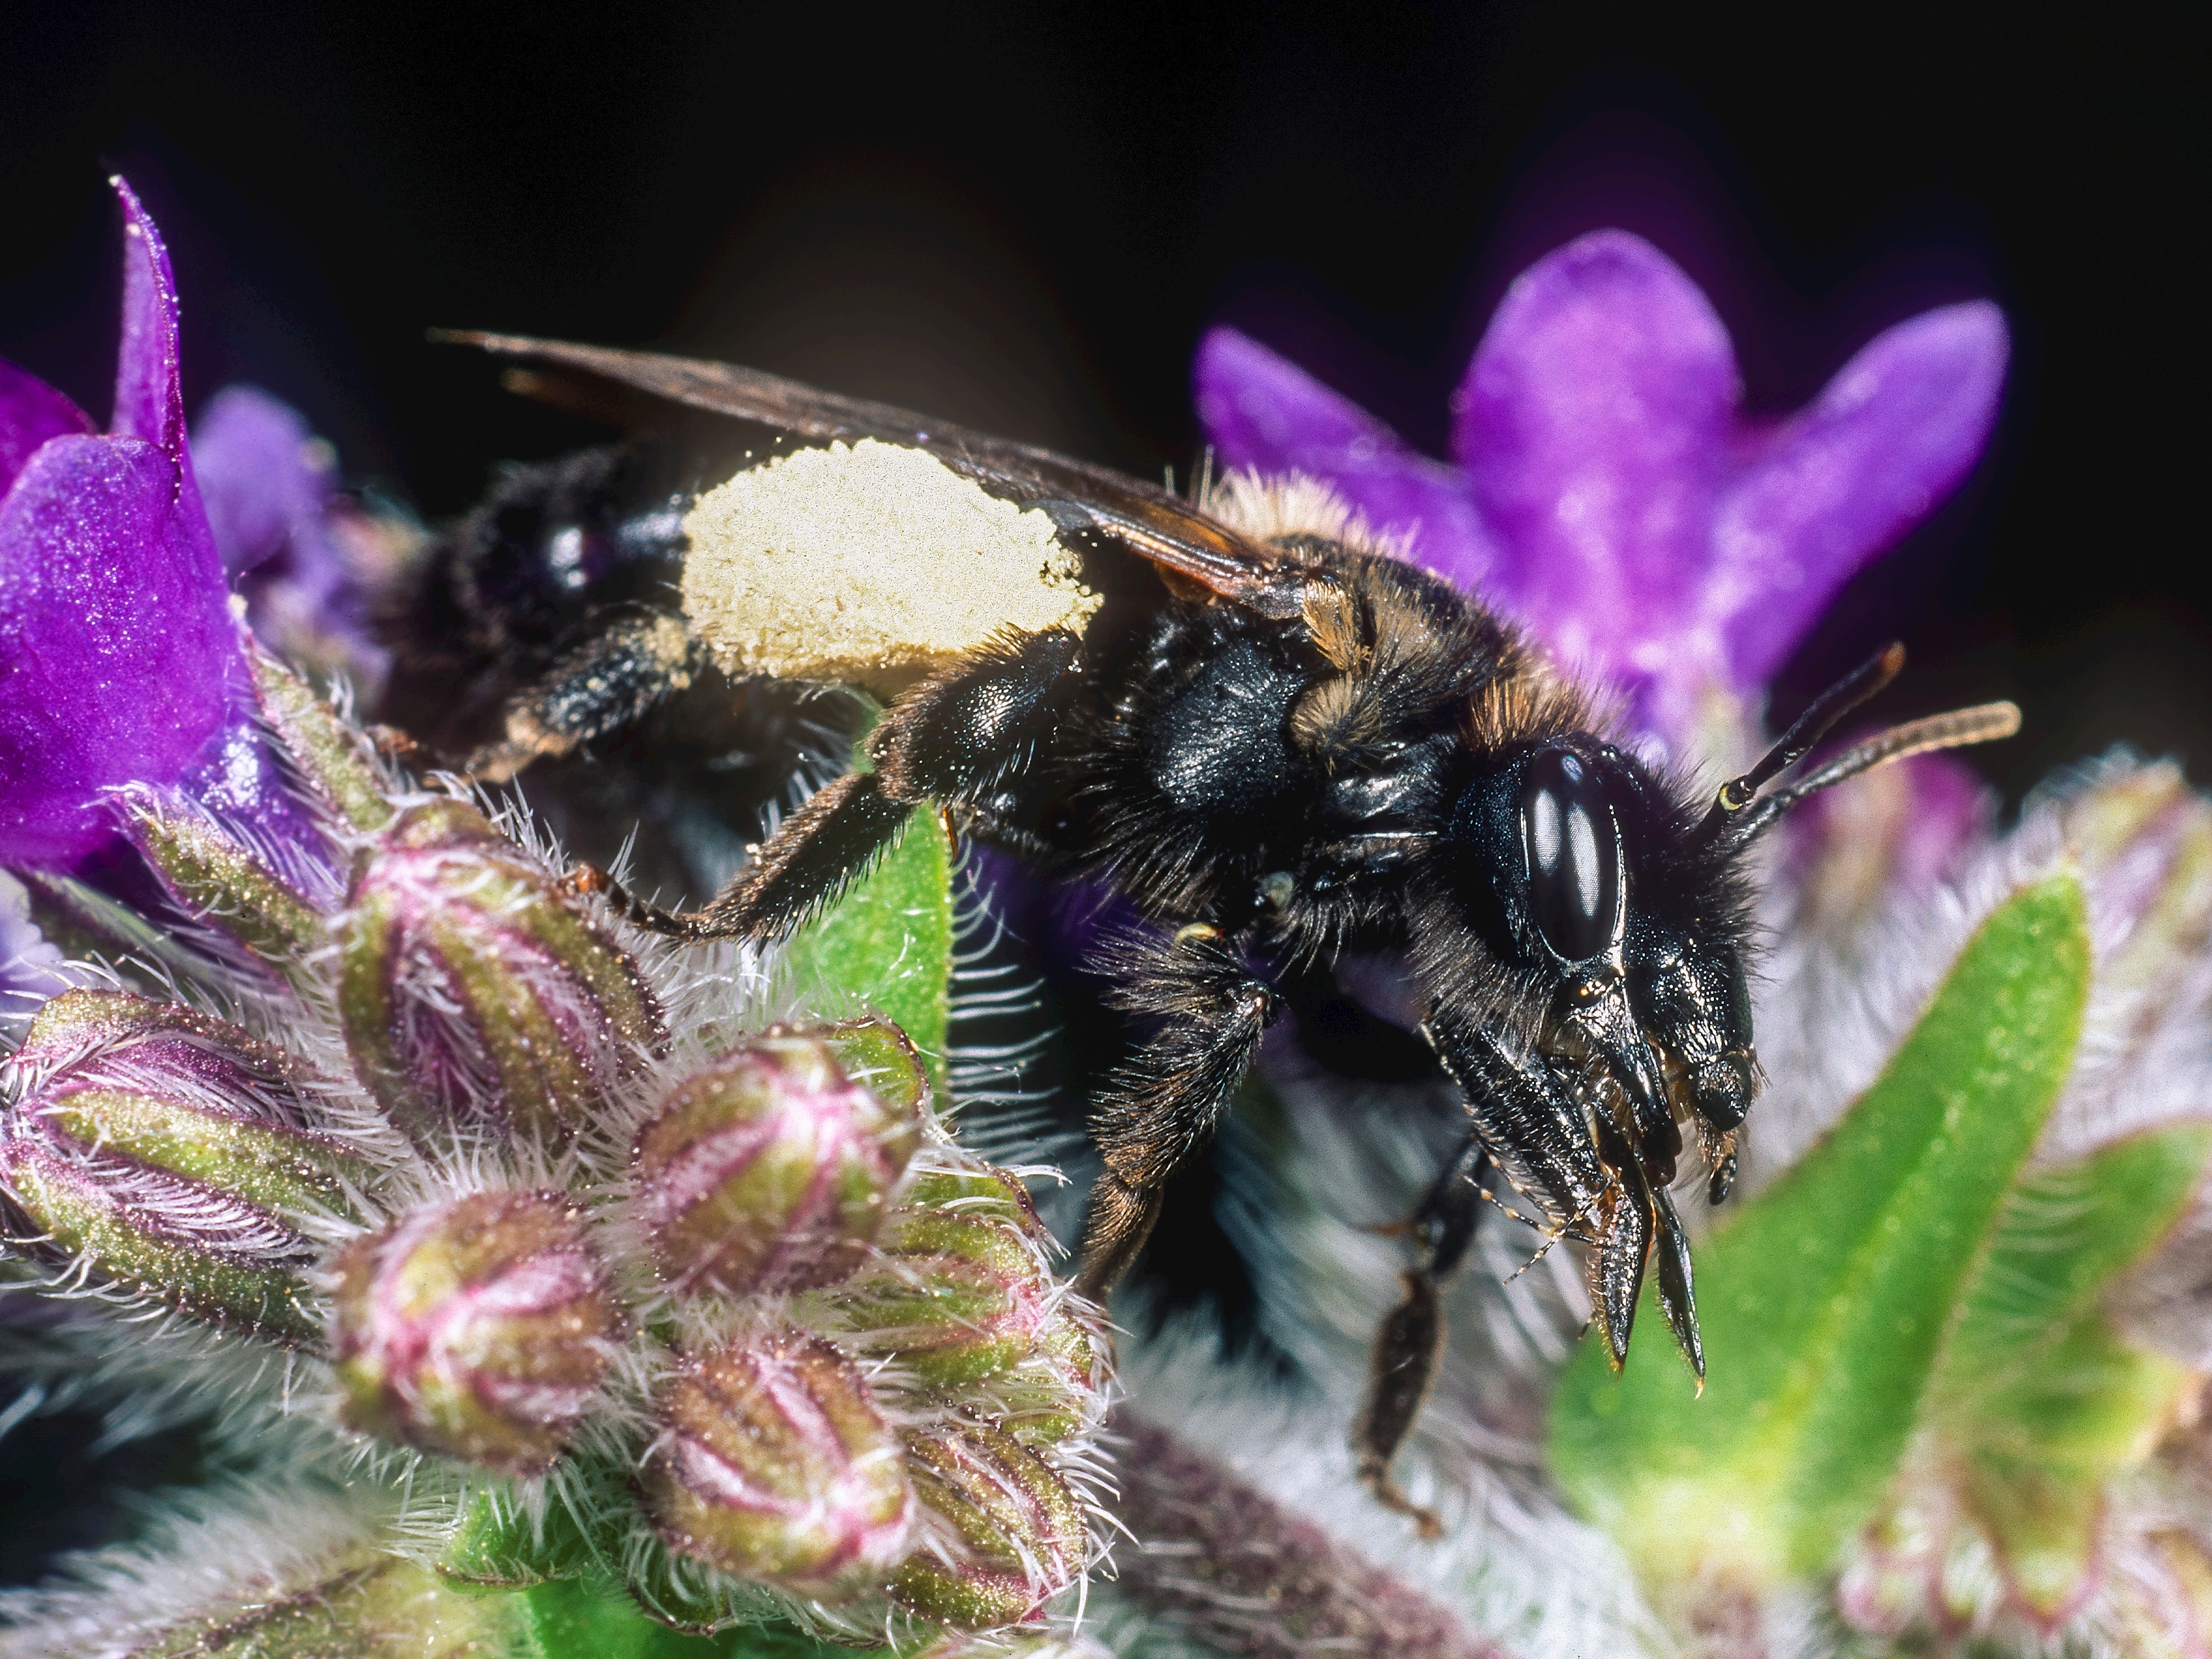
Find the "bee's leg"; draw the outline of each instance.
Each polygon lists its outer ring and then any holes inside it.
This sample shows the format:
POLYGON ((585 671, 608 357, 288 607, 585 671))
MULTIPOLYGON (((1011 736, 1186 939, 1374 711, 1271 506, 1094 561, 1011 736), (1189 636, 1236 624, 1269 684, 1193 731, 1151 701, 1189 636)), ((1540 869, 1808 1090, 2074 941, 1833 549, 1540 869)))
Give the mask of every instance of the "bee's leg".
POLYGON ((915 807, 933 799, 957 809, 988 796, 1026 768, 1040 750, 1075 682, 1079 641, 1064 629, 1025 635, 1009 634, 904 693, 886 713, 868 741, 875 770, 842 776, 818 792, 789 817, 723 890, 696 913, 673 914, 631 900, 596 872, 594 884, 620 902, 640 924, 683 937, 770 939, 785 937, 834 896, 890 843, 915 807))
POLYGON ((1507 1042, 1482 1022, 1447 1004, 1437 1006, 1423 1028, 1447 1073, 1460 1089, 1486 1142, 1531 1177, 1547 1204, 1573 1218, 1591 1214, 1613 1184, 1570 1085, 1537 1055, 1507 1042))
POLYGON ((463 764, 471 777, 487 783, 506 783, 534 760, 558 756, 636 721, 663 699, 688 688, 709 661, 706 650, 678 617, 660 615, 619 623, 562 659, 545 677, 506 705, 503 737, 476 750, 463 764))
POLYGON ((1437 1290, 1459 1266, 1474 1237, 1486 1188, 1498 1172, 1479 1138, 1471 1133, 1424 1195, 1408 1224, 1417 1250, 1417 1265, 1403 1273, 1404 1297, 1381 1325, 1370 1354, 1368 1390, 1352 1437, 1362 1478, 1383 1504, 1414 1517, 1425 1536, 1437 1536, 1441 1524, 1432 1513, 1413 1503, 1393 1480, 1389 1467, 1425 1399, 1443 1346, 1444 1328, 1437 1290))
POLYGON ((1277 986, 1298 1024, 1301 1048, 1318 1064, 1342 1076, 1375 1083, 1413 1083, 1437 1076, 1439 1069, 1435 1052, 1415 1034, 1376 1016, 1339 990, 1329 968, 1317 962, 1286 975, 1277 986))
POLYGON ((1171 939, 1136 942, 1122 945, 1113 965, 1121 985, 1120 1005, 1158 1019, 1157 1033, 1110 1080, 1091 1121, 1104 1166, 1090 1200, 1077 1289, 1101 1302, 1132 1264, 1158 1219, 1164 1183, 1211 1135, 1279 1005, 1274 991, 1248 971, 1218 930, 1200 925, 1183 927, 1171 939))

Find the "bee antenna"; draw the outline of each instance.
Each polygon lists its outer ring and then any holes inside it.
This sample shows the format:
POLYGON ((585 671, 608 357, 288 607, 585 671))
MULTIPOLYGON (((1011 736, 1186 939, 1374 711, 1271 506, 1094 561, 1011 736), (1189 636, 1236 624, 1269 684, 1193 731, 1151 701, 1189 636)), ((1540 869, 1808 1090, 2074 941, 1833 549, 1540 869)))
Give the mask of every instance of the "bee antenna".
POLYGON ((1851 747, 1791 786, 1758 800, 1735 824, 1737 845, 1747 844, 1803 799, 1886 763, 1922 753, 1957 748, 2009 738, 2020 730, 2022 717, 2017 706, 2007 700, 1923 718, 1876 734, 1851 747))
POLYGON ((1700 843, 1715 836, 1735 820, 1735 815, 1751 805, 1759 789, 1775 776, 1803 758, 1838 721, 1890 684, 1905 665, 1905 651, 1902 642, 1893 642, 1818 696, 1751 770, 1723 784, 1693 837, 1700 843))

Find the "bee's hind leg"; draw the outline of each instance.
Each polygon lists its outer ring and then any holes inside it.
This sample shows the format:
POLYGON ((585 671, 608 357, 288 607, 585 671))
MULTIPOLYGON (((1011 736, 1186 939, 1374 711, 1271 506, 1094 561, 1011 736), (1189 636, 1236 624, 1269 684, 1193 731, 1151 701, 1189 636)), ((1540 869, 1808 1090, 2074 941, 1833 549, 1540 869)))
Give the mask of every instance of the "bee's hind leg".
POLYGON ((673 913, 636 901, 597 871, 579 872, 578 883, 605 894, 641 926, 683 938, 775 939, 787 936, 835 896, 891 843, 912 811, 926 801, 940 800, 961 817, 978 807, 987 817, 1000 792, 1049 745, 1054 725, 1076 682, 1080 642, 1064 629, 1028 634, 1008 633, 905 692, 886 712, 866 743, 874 770, 841 776, 817 792, 787 819, 723 890, 696 912, 673 913))
POLYGON ((1363 1480, 1383 1504, 1414 1517, 1424 1536, 1437 1536, 1442 1526, 1435 1514, 1413 1503, 1395 1482, 1389 1469, 1429 1391, 1445 1335, 1438 1289, 1462 1262, 1477 1230, 1485 1188, 1496 1169, 1479 1139, 1471 1133, 1426 1192, 1407 1224, 1417 1250, 1417 1265, 1403 1273, 1404 1296, 1381 1325, 1370 1353, 1368 1390, 1351 1437, 1363 1480))
POLYGON ((562 659, 550 672, 504 706, 502 736, 474 751, 463 764, 469 776, 485 783, 506 783, 535 760, 558 757, 635 722, 670 696, 688 689, 711 660, 705 648, 678 617, 655 614, 618 623, 562 659))

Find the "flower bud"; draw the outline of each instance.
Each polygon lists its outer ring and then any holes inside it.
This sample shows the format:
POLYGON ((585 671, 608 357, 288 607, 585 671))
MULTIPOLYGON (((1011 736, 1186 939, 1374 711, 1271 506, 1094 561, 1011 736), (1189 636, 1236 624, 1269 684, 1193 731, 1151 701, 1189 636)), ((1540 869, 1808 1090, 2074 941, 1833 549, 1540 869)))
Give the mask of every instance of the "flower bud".
POLYGON ((2065 799, 2062 808, 2066 842, 2083 872, 2099 954, 2099 991, 2154 994, 2172 986, 2179 970, 2212 940, 2212 805, 2189 787, 2179 768, 2171 763, 2141 765, 2106 763, 2081 792, 2065 799))
POLYGON ((663 1277, 678 1286, 732 1294, 827 1285, 844 1278, 862 1262, 880 1224, 888 1196, 919 1140, 920 1121, 911 1092, 890 1101, 848 1078, 831 1045, 854 1030, 771 1031, 682 1083, 638 1134, 633 1162, 637 1213, 663 1277))
POLYGON ((648 1455, 641 1480, 647 1507, 669 1549, 725 1572, 813 1595, 838 1596, 861 1590, 905 1554, 914 1500, 899 1443, 853 1361, 822 1339, 790 1334, 727 1346, 689 1364, 672 1378, 659 1403, 659 1437, 648 1455))
POLYGON ((325 941, 325 917, 301 889, 305 884, 288 880, 241 840, 180 796, 168 797, 140 788, 126 794, 126 825, 131 839, 173 897, 196 920, 223 934, 266 963, 292 964, 325 941))
POLYGON ((1083 1561, 1086 1542, 1081 1504, 1059 1475, 1035 1453, 1001 1431, 977 1424, 964 1424, 945 1433, 908 1437, 908 1464, 921 1504, 945 1525, 936 1547, 915 1551, 891 1576, 892 1598, 925 1617, 957 1626, 978 1629, 1022 1622, 1034 1616, 1047 1601, 1073 1583, 1083 1561))
MULTIPOLYGON (((2212 802, 2191 789, 2177 765, 2112 758, 2097 764, 2075 787, 2054 795, 2050 804, 2087 897, 2094 963, 2080 1059, 2045 1122, 2038 1158, 2060 1162, 2085 1155, 2147 1127, 2203 1119, 2207 1080, 2203 1034, 2212 1009, 2212 802)), ((2185 1311, 2198 1297, 2193 1290, 2143 1331, 2154 1344, 2195 1363, 2204 1322, 2185 1311)))
POLYGON ((132 1288, 209 1319, 289 1342, 313 1340, 320 1322, 308 1305, 302 1276, 316 1254, 302 1222, 351 1214, 351 1194, 375 1178, 369 1164, 314 1127, 295 1061, 246 1032, 187 1008, 118 992, 77 989, 46 1003, 9 1066, 24 1090, 8 1113, 0 1142, 0 1169, 16 1202, 44 1234, 43 1249, 77 1261, 95 1279, 132 1288))
POLYGON ((862 1018, 809 1030, 807 1034, 817 1037, 827 1046, 847 1076, 868 1089, 889 1110, 902 1119, 917 1116, 930 1097, 927 1068, 916 1046, 899 1025, 878 1018, 862 1018))
POLYGON ((641 1069, 644 1054, 664 1042, 662 1011, 635 962, 566 901, 551 878, 532 864, 475 809, 453 800, 414 806, 395 822, 356 875, 349 908, 337 923, 341 949, 340 1014, 361 1079, 410 1134, 428 1139, 462 1122, 564 1141, 598 1114, 611 1089, 641 1069))
POLYGON ((622 1322, 602 1266, 584 1237, 578 1215, 561 1195, 547 1193, 480 1193, 412 1214, 348 1247, 333 1264, 338 1280, 330 1344, 346 1398, 341 1414, 351 1428, 514 1474, 540 1474, 559 1460, 599 1390, 622 1322))
POLYGON ((354 830, 372 832, 386 825, 393 815, 374 765, 363 755, 361 738, 293 672, 249 635, 247 654, 261 715, 282 743, 300 774, 354 830))
POLYGON ((982 1212, 901 1206, 887 1231, 880 1257, 839 1292, 838 1304, 856 1331, 852 1345, 861 1353, 896 1357, 925 1386, 942 1389, 969 1384, 1013 1367, 1034 1352, 1057 1311, 1054 1282, 1036 1244, 1017 1226, 982 1212))

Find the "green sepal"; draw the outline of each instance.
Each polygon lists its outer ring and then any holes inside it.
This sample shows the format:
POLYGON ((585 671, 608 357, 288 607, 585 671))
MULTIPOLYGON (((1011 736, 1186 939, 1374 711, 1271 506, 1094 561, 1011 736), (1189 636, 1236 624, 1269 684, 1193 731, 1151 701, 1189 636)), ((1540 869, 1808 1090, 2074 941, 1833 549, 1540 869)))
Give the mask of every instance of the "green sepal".
POLYGON ((325 918, 242 844, 214 824, 188 811, 161 812, 135 800, 128 807, 131 837, 176 899, 200 919, 269 963, 289 969, 325 939, 325 918))
POLYGON ((898 1024, 920 1049, 927 1065, 933 1086, 941 1100, 946 1091, 945 1057, 953 937, 951 838, 939 814, 926 810, 915 813, 894 848, 789 943, 784 962, 796 986, 830 1001, 855 1001, 898 1024))
POLYGON ((184 1107, 139 1091, 94 1087, 73 1091, 41 1111, 42 1117, 81 1144, 125 1156, 224 1191, 278 1216, 331 1215, 358 1220, 348 1189, 369 1190, 380 1173, 374 1164, 308 1132, 184 1107))
POLYGON ((323 1316, 296 1264, 255 1261, 195 1248, 190 1240, 136 1224, 131 1208, 101 1184, 99 1170, 76 1170, 56 1160, 33 1161, 17 1160, 7 1173, 15 1200, 40 1230, 43 1248, 92 1268, 96 1277, 126 1286, 197 1316, 290 1345, 313 1346, 322 1334, 323 1316))
POLYGON ((447 1545, 434 1565, 439 1578, 460 1589, 514 1589, 580 1577, 601 1567, 603 1556, 579 1525, 565 1494, 557 1494, 535 1525, 507 1493, 484 1491, 472 1497, 447 1545))
POLYGON ((424 1570, 396 1556, 368 1556, 337 1565, 317 1583, 289 1594, 267 1595, 184 1620, 129 1650, 136 1659, 328 1659, 338 1654, 351 1659, 458 1659, 459 1656, 483 1656, 485 1659, 551 1659, 551 1655, 531 1648, 522 1602, 493 1603, 447 1592, 424 1570))
POLYGON ((747 1585, 678 1565, 642 1533, 632 1506, 627 1465, 588 1452, 572 1458, 557 1477, 558 1486, 537 1523, 506 1492, 481 1492, 473 1498, 434 1568, 439 1579, 458 1590, 521 1593, 538 1646, 527 1650, 532 1659, 598 1659, 601 1654, 664 1659, 713 1655, 751 1659, 825 1659, 853 1650, 817 1641, 774 1613, 766 1595, 747 1585), (727 1589, 720 1595, 702 1588, 716 1581, 727 1589))
POLYGON ((35 870, 13 871, 32 896, 33 920, 44 936, 70 957, 135 956, 189 983, 205 973, 206 962, 165 929, 154 925, 129 907, 73 877, 35 870))
POLYGON ((353 830, 369 833, 384 828, 394 814, 376 769, 364 755, 361 738, 309 685, 258 643, 250 646, 248 655, 261 714, 283 744, 298 772, 353 830))
POLYGON ((2185 1366, 2126 1342, 2097 1309, 2098 1294, 2115 1275, 2146 1256, 2179 1219, 2204 1174, 2212 1130, 2192 1125, 2139 1134, 2070 1165, 2030 1172, 2009 1198, 1930 1389, 1926 1417, 1940 1456, 1960 1471, 1966 1504, 1994 1544, 2022 1600, 2045 1619, 2060 1615, 2093 1567, 2097 1525, 2112 1479, 2145 1461, 2194 1384, 2185 1366))
POLYGON ((529 1659, 827 1659, 831 1649, 794 1630, 751 1627, 708 1638, 680 1632, 648 1617, 618 1582, 597 1573, 587 1577, 552 1580, 522 1592, 517 1599, 526 1610, 529 1659))
POLYGON ((1620 1376, 1610 1375, 1602 1343, 1588 1341, 1553 1396, 1550 1452, 1553 1468, 1575 1503, 1620 1542, 1650 1583, 1664 1585, 1716 1574, 1754 1586, 1828 1568, 1845 1538, 1870 1515, 1900 1460, 1948 1329, 2001 1208, 2074 1061, 2091 968, 2086 913, 2078 881, 2063 875, 2023 890, 1995 911, 1966 945, 1926 1010, 1879 1077, 1818 1147, 1699 1248, 1698 1268, 1708 1381, 1702 1400, 1686 1366, 1657 1343, 1639 1343, 1620 1376))
MULTIPOLYGON (((647 1617, 621 1586, 603 1577, 555 1581, 529 1589, 516 1598, 526 1607, 530 1645, 526 1659, 854 1659, 854 1645, 826 1642, 784 1622, 747 1626, 708 1637, 678 1632, 647 1617)), ((890 1653, 906 1650, 870 1647, 858 1651, 890 1653)))

